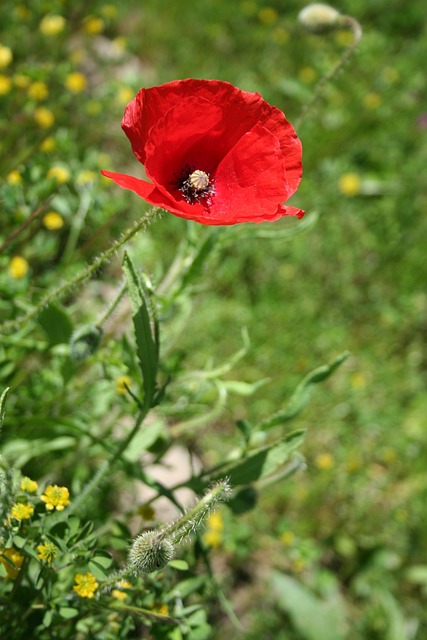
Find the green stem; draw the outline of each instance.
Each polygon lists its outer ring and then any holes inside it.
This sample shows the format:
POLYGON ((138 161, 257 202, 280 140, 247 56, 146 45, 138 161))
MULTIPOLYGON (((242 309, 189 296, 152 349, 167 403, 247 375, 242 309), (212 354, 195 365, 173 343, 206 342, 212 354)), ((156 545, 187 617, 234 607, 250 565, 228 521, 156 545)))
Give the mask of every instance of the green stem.
POLYGON ((326 85, 335 78, 338 73, 351 57, 359 45, 362 35, 362 28, 356 19, 350 16, 340 16, 337 21, 336 28, 350 29, 353 33, 353 40, 345 50, 341 57, 328 73, 327 73, 318 81, 311 99, 307 104, 303 106, 300 117, 295 122, 296 130, 310 112, 321 95, 326 85))
POLYGON ((126 292, 127 284, 125 281, 120 288, 118 293, 116 297, 110 305, 102 316, 101 316, 96 324, 97 327, 101 328, 112 314, 120 302, 123 297, 124 293, 126 292))
POLYGON ((124 233, 122 237, 111 245, 108 249, 97 256, 92 264, 83 269, 71 279, 63 283, 55 289, 48 293, 41 299, 37 305, 32 308, 25 314, 19 318, 7 321, 0 325, 0 331, 7 332, 11 332, 16 330, 25 322, 36 316, 45 306, 49 305, 52 301, 61 297, 70 289, 80 284, 89 278, 106 262, 110 259, 113 254, 117 251, 142 229, 147 227, 155 217, 159 210, 155 208, 146 214, 136 223, 124 233))

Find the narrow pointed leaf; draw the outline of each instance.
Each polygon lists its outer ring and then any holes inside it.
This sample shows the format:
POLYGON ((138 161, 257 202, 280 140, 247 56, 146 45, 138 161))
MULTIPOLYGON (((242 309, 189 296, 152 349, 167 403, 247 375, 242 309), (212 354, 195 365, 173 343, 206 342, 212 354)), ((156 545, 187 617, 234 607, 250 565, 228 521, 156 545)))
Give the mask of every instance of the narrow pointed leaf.
POLYGON ((144 393, 144 405, 146 408, 151 406, 156 386, 156 381, 158 365, 158 345, 156 342, 155 337, 157 330, 152 327, 153 319, 150 313, 151 305, 150 296, 146 286, 138 276, 130 258, 126 252, 123 261, 123 267, 127 282, 128 290, 132 311, 132 316, 136 338, 137 352, 143 379, 144 393))
POLYGON ((313 386, 327 379, 349 356, 349 352, 344 352, 337 357, 334 361, 327 365, 320 366, 312 371, 304 377, 295 390, 288 404, 281 410, 258 424, 256 429, 263 430, 281 424, 294 418, 305 408, 310 398, 313 386))

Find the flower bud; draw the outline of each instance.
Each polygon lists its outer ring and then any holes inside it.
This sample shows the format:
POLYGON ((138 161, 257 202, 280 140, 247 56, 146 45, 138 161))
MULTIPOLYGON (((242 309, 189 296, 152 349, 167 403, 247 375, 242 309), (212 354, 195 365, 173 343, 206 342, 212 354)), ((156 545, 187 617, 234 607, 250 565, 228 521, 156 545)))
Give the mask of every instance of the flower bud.
POLYGON ((174 558, 174 547, 170 539, 163 536, 161 531, 146 531, 138 536, 134 541, 130 550, 129 557, 129 564, 135 571, 145 573, 153 573, 165 567, 174 558))
POLYGON ((336 28, 339 26, 338 21, 340 14, 337 10, 327 4, 319 3, 313 3, 308 5, 299 12, 298 19, 301 25, 306 29, 314 33, 323 33, 336 28))
POLYGON ((84 360, 96 351, 100 343, 103 333, 100 327, 93 325, 83 325, 75 330, 72 335, 70 341, 70 355, 73 360, 84 360))

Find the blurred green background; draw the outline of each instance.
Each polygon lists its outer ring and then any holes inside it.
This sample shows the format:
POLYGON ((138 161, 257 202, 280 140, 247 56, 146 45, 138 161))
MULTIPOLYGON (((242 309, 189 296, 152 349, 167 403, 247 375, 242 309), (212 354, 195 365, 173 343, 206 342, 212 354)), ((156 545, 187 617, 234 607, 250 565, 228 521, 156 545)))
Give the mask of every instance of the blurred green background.
MULTIPOLYGON (((309 430, 303 452, 307 460, 307 470, 261 494, 255 510, 238 519, 226 513, 223 549, 218 551, 218 569, 234 608, 246 629, 240 637, 285 640, 350 638, 395 640, 427 637, 427 508, 426 280, 427 189, 426 12, 422 1, 344 0, 335 8, 358 19, 364 32, 359 49, 296 127, 303 144, 304 177, 291 203, 319 216, 313 228, 290 239, 243 236, 214 255, 177 346, 189 366, 201 366, 212 357, 217 364, 241 347, 241 327, 248 329, 252 347, 229 377, 250 382, 268 377, 270 381, 249 398, 232 395, 226 413, 192 444, 201 455, 222 457, 239 438, 233 423, 238 418, 259 419, 283 404, 305 373, 347 349, 353 354, 333 378, 317 389, 312 402, 294 426, 309 430), (347 618, 347 632, 325 631, 330 608, 347 618), (272 570, 281 570, 294 581, 285 584, 272 570), (320 622, 313 630, 305 619, 311 615, 320 622)), ((305 3, 298 0, 173 2, 78 2, 34 0, 29 4, 3 0, 0 10, 0 44, 14 51, 11 62, 0 48, 0 170, 4 180, 0 189, 0 241, 50 196, 64 225, 55 232, 46 221, 0 257, 0 314, 8 319, 11 307, 20 312, 60 278, 68 277, 123 231, 148 205, 98 177, 101 167, 138 175, 139 167, 119 126, 123 108, 139 88, 186 77, 217 78, 259 93, 296 123, 318 80, 335 65, 352 39, 345 30, 317 36, 304 32, 296 18, 305 3), (39 28, 44 15, 65 16, 59 36, 39 28), (95 184, 87 211, 82 208, 82 193, 87 182, 95 184), (23 275, 10 260, 24 257, 23 275), (54 167, 69 171, 65 178, 48 172, 54 167)), ((168 256, 187 227, 185 222, 167 214, 136 243, 133 251, 156 280, 168 265, 168 256)), ((212 619, 217 639, 236 632, 213 602, 212 619)), ((1 370, 7 380, 11 366, 1 345, 1 370)), ((25 348, 15 356, 24 369, 25 348)), ((89 286, 87 298, 98 295, 96 286, 89 286)), ((118 277, 118 267, 112 266, 111 279, 118 277)), ((273 223, 278 230, 287 222, 273 223)))

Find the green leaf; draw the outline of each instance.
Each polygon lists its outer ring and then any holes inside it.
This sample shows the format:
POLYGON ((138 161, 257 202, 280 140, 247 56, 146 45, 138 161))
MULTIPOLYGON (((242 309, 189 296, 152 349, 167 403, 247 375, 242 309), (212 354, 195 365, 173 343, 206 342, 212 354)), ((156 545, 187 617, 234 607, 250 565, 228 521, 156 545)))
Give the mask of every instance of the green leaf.
POLYGON ((10 388, 8 386, 3 392, 0 397, 0 430, 2 428, 5 413, 6 399, 8 392, 10 388))
POLYGON ((257 429, 262 430, 276 426, 292 419, 301 413, 307 404, 310 398, 313 386, 327 379, 349 356, 349 352, 347 351, 338 356, 332 363, 318 367, 305 376, 296 389, 286 407, 258 424, 257 429))
POLYGON ((107 577, 107 572, 97 563, 93 561, 89 561, 88 566, 90 573, 98 580, 102 581, 106 579, 107 577))
POLYGON ((47 335, 49 347, 52 347, 58 344, 69 343, 73 328, 72 323, 67 313, 63 308, 56 304, 50 304, 41 311, 37 318, 38 322, 47 335))
POLYGON ((252 451, 242 460, 232 462, 229 465, 221 466, 221 471, 217 478, 228 477, 232 486, 245 485, 264 477, 272 475, 280 469, 289 458, 290 454, 302 444, 305 433, 302 429, 289 434, 277 441, 267 446, 252 451))
POLYGON ((27 439, 17 439, 7 442, 4 447, 3 451, 5 458, 13 460, 14 467, 21 468, 32 459, 44 455, 48 452, 66 449, 72 449, 75 445, 75 438, 64 436, 48 440, 50 439, 37 439, 31 441, 30 447, 27 439))
POLYGON ((6 577, 7 573, 5 565, 2 563, 0 563, 0 577, 6 577))
POLYGON ((153 306, 146 286, 138 276, 130 258, 126 252, 123 259, 123 267, 127 282, 128 292, 131 304, 133 321, 136 339, 138 357, 143 378, 144 394, 144 408, 151 407, 155 391, 158 365, 158 353, 159 349, 158 330, 157 320, 154 315, 153 310, 153 306))
POLYGON ((183 560, 179 560, 177 559, 170 562, 169 561, 169 566, 179 571, 186 571, 190 568, 187 562, 183 560))
POLYGON ((77 609, 70 607, 60 607, 59 610, 59 614, 62 618, 67 619, 73 618, 77 616, 79 613, 78 609, 77 609))
POLYGON ((347 628, 345 604, 337 589, 330 593, 327 598, 321 599, 305 586, 293 578, 279 572, 272 572, 272 587, 277 603, 290 617, 296 629, 305 640, 345 640, 347 636, 347 628))
POLYGON ((111 557, 107 552, 100 550, 98 550, 92 560, 94 562, 101 566, 102 568, 107 569, 110 567, 113 561, 111 557))

